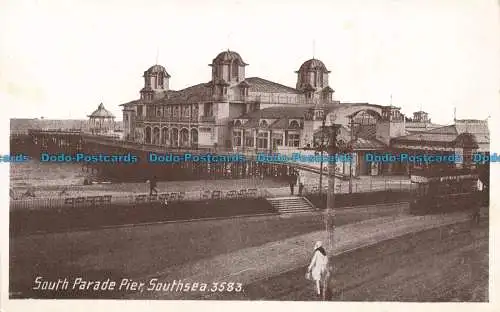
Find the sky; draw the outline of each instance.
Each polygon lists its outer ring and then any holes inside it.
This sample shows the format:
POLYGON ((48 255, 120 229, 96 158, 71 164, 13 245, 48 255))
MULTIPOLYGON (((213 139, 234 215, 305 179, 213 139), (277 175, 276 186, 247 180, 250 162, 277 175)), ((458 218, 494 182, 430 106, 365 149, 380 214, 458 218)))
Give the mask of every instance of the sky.
POLYGON ((217 54, 226 49, 237 51, 248 65, 246 77, 256 76, 294 87, 296 83, 296 71, 303 62, 313 57, 322 60, 330 71, 330 85, 335 91, 335 98, 343 102, 365 102, 384 105, 392 104, 401 108, 407 116, 420 109, 429 112, 433 122, 447 124, 452 121, 455 107, 458 118, 484 119, 495 113, 500 103, 500 65, 499 2, 486 0, 383 0, 347 1, 325 0, 282 1, 188 0, 173 1, 85 0, 0 0, 0 102, 7 106, 9 118, 86 118, 101 102, 121 120, 122 115, 119 104, 136 99, 143 84, 142 72, 157 62, 165 67, 170 75, 170 88, 176 90, 210 80, 211 70, 208 65, 217 54))

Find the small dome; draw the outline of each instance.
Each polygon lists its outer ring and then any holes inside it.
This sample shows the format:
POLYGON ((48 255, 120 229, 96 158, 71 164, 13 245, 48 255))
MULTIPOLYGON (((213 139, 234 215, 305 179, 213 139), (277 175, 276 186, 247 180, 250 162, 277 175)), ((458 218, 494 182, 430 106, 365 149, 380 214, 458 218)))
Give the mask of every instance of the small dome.
POLYGON ((96 118, 115 118, 115 117, 112 113, 105 109, 103 104, 101 103, 98 107, 98 109, 96 110, 90 115, 87 117, 96 118))
POLYGON ((320 70, 326 73, 330 73, 322 61, 315 59, 310 59, 302 64, 298 72, 320 70))
POLYGON ((153 65, 144 73, 145 75, 147 74, 151 74, 164 73, 169 79, 170 77, 171 76, 167 73, 166 68, 160 65, 153 65))
POLYGON ((228 50, 218 54, 216 58, 215 59, 214 58, 212 63, 215 64, 231 62, 236 62, 240 64, 241 65, 248 65, 243 61, 241 57, 238 53, 233 51, 228 50))

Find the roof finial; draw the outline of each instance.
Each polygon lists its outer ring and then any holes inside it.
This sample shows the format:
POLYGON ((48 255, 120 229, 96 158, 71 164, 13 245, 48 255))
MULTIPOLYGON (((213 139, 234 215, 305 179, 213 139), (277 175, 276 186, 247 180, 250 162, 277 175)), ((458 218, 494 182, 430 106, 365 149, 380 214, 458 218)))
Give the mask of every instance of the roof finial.
POLYGON ((393 102, 393 96, 391 92, 390 97, 390 106, 392 106, 393 102))
POLYGON ((155 65, 158 65, 159 51, 159 46, 157 46, 156 60, 155 65))
POLYGON ((313 39, 313 59, 315 59, 315 47, 316 49, 315 39, 313 39))
POLYGON ((454 107, 454 121, 455 123, 457 119, 456 118, 456 107, 454 107))
POLYGON ((228 47, 227 51, 230 52, 231 40, 231 32, 229 32, 227 37, 228 43, 227 41, 228 47))

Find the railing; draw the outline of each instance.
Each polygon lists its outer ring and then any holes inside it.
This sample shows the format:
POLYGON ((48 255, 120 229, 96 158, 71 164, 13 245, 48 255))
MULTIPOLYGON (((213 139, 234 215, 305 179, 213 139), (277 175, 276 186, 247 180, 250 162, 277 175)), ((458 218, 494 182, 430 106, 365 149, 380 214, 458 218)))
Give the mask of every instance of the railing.
MULTIPOLYGON (((410 192, 416 188, 408 179, 402 179, 398 180, 390 179, 379 180, 373 179, 368 180, 370 181, 365 181, 361 182, 357 181, 353 181, 351 185, 351 189, 352 193, 366 193, 384 191, 406 192, 410 192)), ((349 181, 335 181, 335 194, 349 194, 349 181)), ((320 190, 319 185, 315 184, 305 185, 305 192, 309 194, 317 194, 320 190)), ((323 185, 322 190, 322 194, 327 194, 328 190, 329 190, 328 185, 323 185)))
POLYGON ((136 116, 136 121, 141 121, 166 122, 198 122, 198 116, 147 116, 136 116))
MULTIPOLYGON (((151 196, 145 193, 122 195, 81 196, 75 197, 12 199, 10 200, 10 210, 25 209, 55 209, 77 207, 104 207, 120 205, 126 206, 146 204, 160 205, 166 202, 174 202, 233 199, 246 198, 259 198, 281 196, 276 194, 288 193, 288 187, 284 186, 280 188, 246 188, 230 190, 209 190, 161 193, 151 196)), ((408 179, 380 178, 370 178, 366 177, 370 180, 358 181, 352 181, 352 193, 364 193, 382 191, 390 191, 411 192, 416 186, 411 184, 408 179)), ((345 194, 349 193, 349 181, 335 181, 335 194, 345 194)), ((319 186, 314 183, 306 183, 303 192, 307 194, 315 194, 319 193, 319 186)), ((323 194, 327 194, 328 190, 328 185, 323 185, 323 194)))
POLYGON ((254 103, 273 104, 296 105, 321 104, 332 103, 335 101, 328 101, 317 98, 306 98, 301 94, 288 96, 277 94, 259 95, 249 95, 245 96, 239 95, 208 95, 191 98, 179 99, 172 105, 181 104, 197 104, 207 102, 231 102, 254 103))
POLYGON ((116 195, 86 196, 75 197, 53 198, 11 199, 10 206, 10 210, 27 209, 55 209, 77 207, 105 207, 113 205, 133 206, 147 203, 159 205, 172 202, 211 200, 237 199, 242 198, 261 198, 266 196, 265 189, 249 188, 247 189, 229 190, 225 191, 219 190, 210 190, 198 191, 161 193, 152 195, 146 194, 116 195))
POLYGON ((55 134, 53 133, 60 134, 82 134, 84 130, 80 129, 29 129, 28 132, 29 135, 36 134, 55 134))
POLYGON ((201 116, 200 119, 201 122, 215 122, 215 116, 201 116))
POLYGON ((228 96, 227 101, 232 102, 253 102, 267 104, 303 105, 312 104, 321 104, 326 102, 320 99, 316 98, 309 99, 301 96, 301 95, 294 96, 290 96, 278 95, 271 94, 269 95, 259 95, 237 96, 239 95, 228 96))

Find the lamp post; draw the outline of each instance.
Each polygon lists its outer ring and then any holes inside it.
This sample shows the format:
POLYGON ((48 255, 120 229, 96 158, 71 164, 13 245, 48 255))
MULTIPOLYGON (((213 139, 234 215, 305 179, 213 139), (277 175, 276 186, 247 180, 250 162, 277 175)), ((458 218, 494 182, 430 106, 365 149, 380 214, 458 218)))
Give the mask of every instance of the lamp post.
POLYGON ((340 125, 336 124, 332 124, 329 130, 328 153, 329 157, 328 168, 328 187, 327 200, 326 211, 325 226, 328 237, 328 246, 329 250, 333 250, 333 237, 335 226, 334 222, 335 216, 335 184, 336 162, 336 154, 338 153, 337 138, 340 127, 340 125))
MULTIPOLYGON (((328 131, 328 171, 328 186, 326 210, 324 221, 325 225, 325 230, 327 237, 327 247, 330 252, 333 253, 335 222, 335 184, 336 162, 336 155, 338 152, 337 136, 338 136, 341 125, 335 123, 336 115, 330 115, 331 125, 328 127, 325 126, 325 120, 323 120, 323 131, 322 138, 321 155, 322 157, 324 148, 323 144, 324 132, 328 131)), ((326 286, 327 281, 325 280, 323 295, 323 300, 326 300, 326 286)), ((320 174, 320 184, 322 180, 322 169, 320 174)))
POLYGON ((321 201, 322 190, 323 186, 322 187, 323 173, 323 154, 325 147, 324 143, 325 137, 326 126, 325 125, 326 119, 326 115, 325 115, 322 122, 321 131, 321 142, 319 147, 320 151, 320 168, 319 187, 319 197, 321 201))

